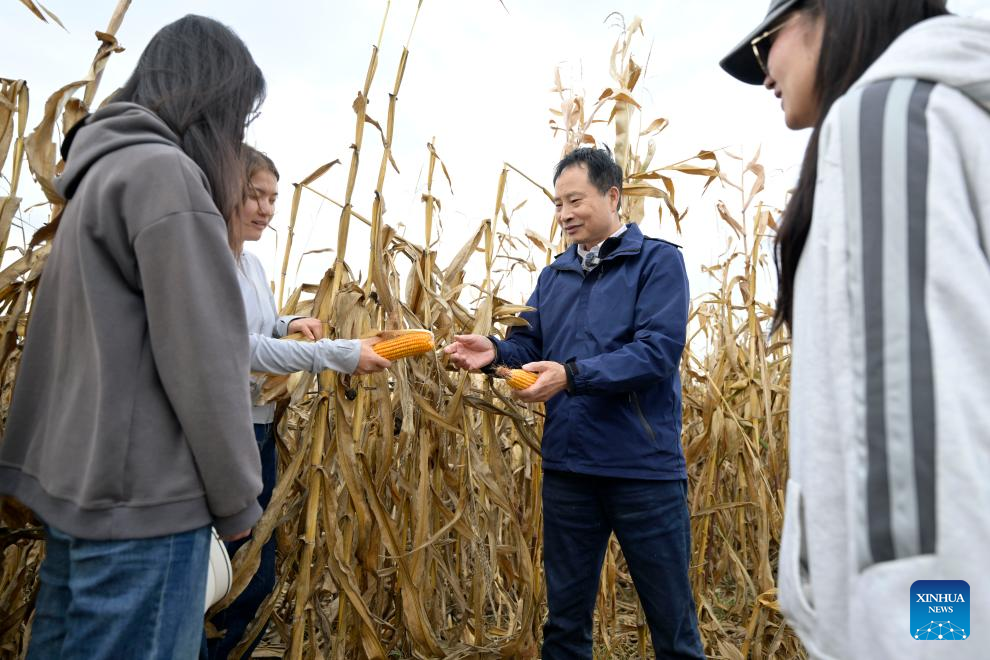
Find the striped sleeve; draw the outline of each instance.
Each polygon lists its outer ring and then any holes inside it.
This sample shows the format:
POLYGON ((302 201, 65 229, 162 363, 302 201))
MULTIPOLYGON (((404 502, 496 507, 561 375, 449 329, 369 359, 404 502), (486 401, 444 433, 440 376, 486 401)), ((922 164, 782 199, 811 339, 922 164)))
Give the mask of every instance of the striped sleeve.
POLYGON ((926 110, 934 84, 920 80, 900 79, 878 82, 849 93, 839 109, 848 242, 849 290, 853 343, 854 395, 861 413, 856 441, 857 489, 865 496, 858 498, 857 539, 859 567, 936 551, 935 408, 931 342, 926 312, 926 265, 929 146, 926 110))

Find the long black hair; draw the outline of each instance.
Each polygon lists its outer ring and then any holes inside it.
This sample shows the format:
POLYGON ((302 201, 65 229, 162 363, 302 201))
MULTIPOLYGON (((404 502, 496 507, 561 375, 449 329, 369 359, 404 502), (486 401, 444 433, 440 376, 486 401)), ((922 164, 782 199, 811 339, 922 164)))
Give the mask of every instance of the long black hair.
POLYGON ((265 96, 265 80, 244 43, 232 30, 217 21, 197 15, 188 15, 158 30, 143 52, 129 80, 114 96, 113 100, 137 103, 156 113, 179 138, 183 151, 201 167, 210 183, 214 201, 225 218, 229 218, 242 197, 245 183, 241 146, 246 125, 254 118, 265 96))
POLYGON ((821 51, 816 71, 816 86, 818 117, 806 150, 797 187, 788 204, 776 240, 776 260, 778 275, 778 286, 774 330, 784 324, 791 327, 794 279, 800 257, 811 227, 821 127, 833 103, 846 92, 904 31, 923 20, 948 13, 945 0, 808 0, 796 8, 812 18, 821 18, 824 22, 821 51))

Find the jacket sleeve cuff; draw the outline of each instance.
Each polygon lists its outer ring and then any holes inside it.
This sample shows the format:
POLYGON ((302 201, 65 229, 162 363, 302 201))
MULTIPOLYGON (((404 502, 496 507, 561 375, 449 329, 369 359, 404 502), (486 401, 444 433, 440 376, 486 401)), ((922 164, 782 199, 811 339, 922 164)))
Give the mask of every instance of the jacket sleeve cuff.
POLYGON ((296 315, 294 316, 282 316, 277 320, 273 334, 274 337, 279 338, 286 336, 288 334, 288 327, 294 320, 305 317, 296 315))
POLYGON ((572 360, 564 364, 567 381, 566 390, 569 394, 573 394, 577 393, 576 388, 576 379, 578 372, 578 368, 575 360, 572 360))
POLYGON ((217 531, 222 536, 228 536, 242 532, 252 527, 260 518, 262 514, 262 510, 257 500, 253 500, 249 506, 236 514, 221 518, 214 518, 213 524, 217 531))
POLYGON ((499 340, 493 335, 486 336, 493 344, 495 355, 494 359, 487 365, 480 368, 480 372, 489 375, 494 374, 497 366, 501 364, 499 345, 499 340))
POLYGON ((569 386, 572 382, 571 394, 587 394, 591 381, 588 370, 582 371, 577 361, 572 361, 573 368, 573 372, 568 374, 569 378, 569 386))

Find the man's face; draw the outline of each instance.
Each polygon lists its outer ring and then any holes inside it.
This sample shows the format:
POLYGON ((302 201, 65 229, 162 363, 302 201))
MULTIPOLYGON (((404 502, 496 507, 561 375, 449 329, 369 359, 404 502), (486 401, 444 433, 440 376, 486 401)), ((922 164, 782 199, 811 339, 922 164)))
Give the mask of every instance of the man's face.
POLYGON ((556 219, 570 242, 578 243, 587 248, 599 243, 607 238, 619 228, 619 219, 616 212, 619 198, 618 188, 613 187, 603 194, 590 182, 585 164, 579 163, 564 170, 558 178, 555 187, 556 219))

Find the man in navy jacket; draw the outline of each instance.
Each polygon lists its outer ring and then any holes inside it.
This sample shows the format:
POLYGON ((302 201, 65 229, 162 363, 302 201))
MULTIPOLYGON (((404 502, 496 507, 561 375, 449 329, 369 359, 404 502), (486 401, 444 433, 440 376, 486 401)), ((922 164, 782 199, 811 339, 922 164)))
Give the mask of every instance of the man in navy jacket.
POLYGON ((690 558, 690 523, 686 497, 686 469, 680 441, 681 421, 680 357, 684 346, 689 302, 688 285, 682 256, 675 245, 643 235, 636 224, 622 225, 618 216, 623 173, 607 150, 581 147, 558 163, 554 176, 556 217, 572 245, 542 272, 528 304, 536 310, 521 315, 530 326, 515 328, 505 340, 477 335, 460 335, 445 350, 457 367, 487 371, 498 365, 521 368, 540 374, 535 384, 516 394, 523 402, 546 402, 547 415, 542 444, 543 464, 544 558, 550 616, 544 628, 543 658, 592 658, 592 620, 602 564, 610 533, 614 532, 622 548, 647 619, 657 658, 704 658, 687 570, 690 558))

